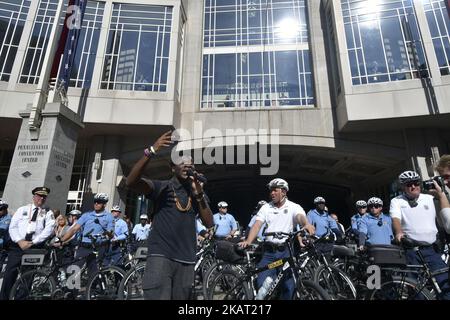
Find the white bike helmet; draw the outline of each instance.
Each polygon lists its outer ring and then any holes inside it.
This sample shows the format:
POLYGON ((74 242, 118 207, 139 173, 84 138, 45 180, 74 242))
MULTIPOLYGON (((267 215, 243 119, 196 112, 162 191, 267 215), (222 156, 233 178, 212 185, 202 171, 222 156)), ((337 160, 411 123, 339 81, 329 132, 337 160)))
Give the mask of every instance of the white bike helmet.
POLYGON ((278 188, 284 189, 287 191, 289 191, 289 187, 287 182, 283 179, 279 178, 276 178, 272 180, 267 184, 267 186, 269 189, 278 188))
POLYGON ((314 199, 314 204, 324 203, 326 202, 324 198, 319 196, 314 199))
POLYGON ((147 220, 148 218, 149 217, 145 214, 141 214, 140 217, 141 221, 143 219, 147 220))
POLYGON ((383 206, 383 202, 380 198, 376 197, 373 197, 369 199, 367 203, 369 205, 379 205, 383 206))
POLYGON ((358 200, 356 203, 356 207, 359 208, 367 207, 367 205, 366 201, 362 200, 358 200))
POLYGON ((109 200, 109 198, 107 194, 105 193, 97 193, 94 197, 94 202, 99 201, 97 202, 102 202, 107 203, 109 200))
POLYGON ((228 206, 228 204, 224 201, 222 201, 218 203, 218 208, 227 208, 228 206))
POLYGON ((82 215, 82 212, 79 210, 78 210, 74 209, 76 210, 72 210, 67 214, 69 215, 76 216, 78 217, 82 215))
POLYGON ((422 180, 421 179, 420 175, 414 171, 406 171, 402 173, 398 177, 400 184, 406 184, 410 182, 414 182, 422 180))
POLYGON ((122 212, 122 211, 119 205, 116 205, 112 207, 111 212, 113 211, 122 212))

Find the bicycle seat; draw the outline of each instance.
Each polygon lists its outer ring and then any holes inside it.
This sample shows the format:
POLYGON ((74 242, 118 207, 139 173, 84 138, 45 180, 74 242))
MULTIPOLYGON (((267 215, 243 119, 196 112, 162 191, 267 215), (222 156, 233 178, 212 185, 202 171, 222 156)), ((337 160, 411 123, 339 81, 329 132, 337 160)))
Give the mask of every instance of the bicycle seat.
POLYGON ((332 256, 337 257, 350 257, 355 256, 355 252, 353 249, 346 246, 340 245, 334 245, 332 251, 332 256))

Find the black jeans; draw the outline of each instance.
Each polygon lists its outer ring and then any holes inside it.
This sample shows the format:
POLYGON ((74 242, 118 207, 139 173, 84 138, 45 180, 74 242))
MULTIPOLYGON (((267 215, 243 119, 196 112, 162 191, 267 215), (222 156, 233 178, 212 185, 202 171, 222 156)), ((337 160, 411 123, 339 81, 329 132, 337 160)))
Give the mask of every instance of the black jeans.
POLYGON ((194 280, 194 264, 187 264, 179 262, 160 256, 149 256, 147 259, 145 274, 143 280, 144 300, 186 300, 190 299, 194 280))

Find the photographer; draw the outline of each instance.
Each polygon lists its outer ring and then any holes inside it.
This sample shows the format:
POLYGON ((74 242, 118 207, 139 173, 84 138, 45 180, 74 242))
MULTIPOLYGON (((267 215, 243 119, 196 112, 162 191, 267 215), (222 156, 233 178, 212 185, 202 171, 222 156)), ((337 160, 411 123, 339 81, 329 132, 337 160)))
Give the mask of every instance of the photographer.
MULTIPOLYGON (((420 251, 429 267, 432 272, 447 267, 442 259, 436 243, 438 231, 436 221, 436 210, 432 195, 421 193, 422 185, 421 177, 415 171, 406 171, 399 175, 399 182, 402 187, 403 194, 392 199, 390 206, 390 213, 396 241, 400 244, 404 236, 422 244, 419 246, 420 251)), ((447 275, 441 274, 436 276, 437 281, 442 290, 441 299, 450 299, 450 288, 447 275)), ((416 252, 412 249, 407 249, 406 253, 408 264, 419 265, 420 261, 416 252)))
POLYGON ((198 173, 195 170, 191 157, 184 156, 178 164, 171 162, 172 178, 168 180, 152 180, 141 178, 144 170, 149 161, 154 158, 161 148, 172 146, 171 131, 164 133, 151 147, 144 150, 144 155, 134 166, 127 178, 127 185, 141 193, 150 196, 155 206, 152 227, 148 240, 148 252, 146 268, 142 283, 145 300, 163 299, 185 300, 190 298, 194 277, 194 268, 196 260, 196 237, 195 216, 198 211, 205 227, 211 227, 213 223, 213 217, 198 173))
POLYGON ((438 162, 435 167, 440 176, 439 179, 433 179, 434 189, 430 189, 429 193, 433 195, 439 202, 440 210, 438 217, 442 226, 448 235, 450 232, 450 207, 447 189, 450 187, 450 155, 443 155, 438 162))

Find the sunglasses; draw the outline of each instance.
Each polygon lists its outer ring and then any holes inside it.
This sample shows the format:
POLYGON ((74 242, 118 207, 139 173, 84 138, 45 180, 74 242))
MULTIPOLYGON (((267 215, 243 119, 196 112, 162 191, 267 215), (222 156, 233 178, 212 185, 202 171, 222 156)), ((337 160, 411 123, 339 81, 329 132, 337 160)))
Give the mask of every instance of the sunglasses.
POLYGON ((105 204, 108 202, 100 201, 94 201, 95 204, 105 204))
POLYGON ((368 207, 366 206, 359 206, 358 209, 365 209, 368 207))
POLYGON ((370 209, 375 208, 378 209, 376 208, 380 208, 383 206, 381 205, 375 204, 377 205, 369 205, 368 208, 370 209))
POLYGON ((410 183, 406 183, 407 188, 408 187, 413 187, 411 186, 418 187, 420 186, 420 182, 408 182, 410 183))

